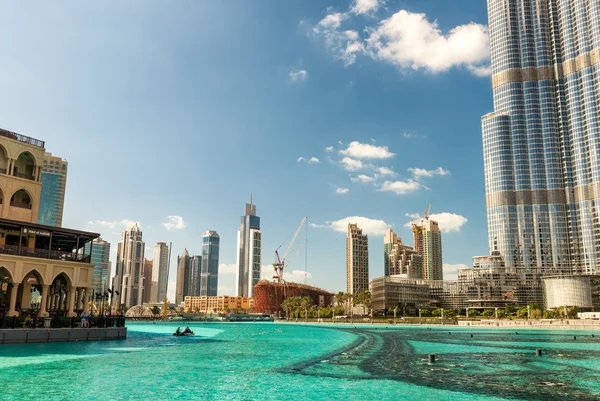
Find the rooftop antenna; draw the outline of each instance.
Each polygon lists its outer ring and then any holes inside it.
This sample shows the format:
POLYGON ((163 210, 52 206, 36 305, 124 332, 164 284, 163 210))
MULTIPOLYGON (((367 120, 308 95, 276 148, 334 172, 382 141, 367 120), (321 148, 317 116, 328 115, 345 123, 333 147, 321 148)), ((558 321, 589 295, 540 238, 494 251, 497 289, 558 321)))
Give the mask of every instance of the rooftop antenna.
POLYGON ((252 191, 250 194, 250 205, 252 205, 252 191))

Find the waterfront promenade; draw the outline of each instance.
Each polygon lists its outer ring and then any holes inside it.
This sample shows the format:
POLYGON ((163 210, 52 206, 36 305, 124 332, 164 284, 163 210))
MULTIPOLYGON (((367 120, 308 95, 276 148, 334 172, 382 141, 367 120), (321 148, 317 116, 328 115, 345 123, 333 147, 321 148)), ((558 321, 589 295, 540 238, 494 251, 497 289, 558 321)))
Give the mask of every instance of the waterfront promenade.
POLYGON ((34 329, 28 328, 6 329, 0 329, 0 344, 30 343, 51 342, 67 342, 88 341, 111 340, 125 339, 127 336, 127 327, 97 327, 95 328, 38 328, 34 329))

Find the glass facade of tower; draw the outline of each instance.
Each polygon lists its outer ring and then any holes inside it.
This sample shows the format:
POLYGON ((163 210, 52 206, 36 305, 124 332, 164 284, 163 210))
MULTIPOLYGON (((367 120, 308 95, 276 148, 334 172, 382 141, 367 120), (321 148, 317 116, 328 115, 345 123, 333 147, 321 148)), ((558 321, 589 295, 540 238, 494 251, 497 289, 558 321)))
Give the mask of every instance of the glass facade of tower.
POLYGON ((60 226, 60 222, 62 219, 62 211, 60 207, 63 196, 62 191, 62 186, 63 178, 61 175, 47 172, 42 172, 41 183, 42 181, 42 188, 40 194, 40 202, 38 212, 38 224, 53 226, 60 226))
POLYGON ((600 198, 600 125, 598 100, 600 93, 600 2, 593 0, 562 1, 556 0, 488 0, 494 106, 495 112, 482 117, 486 197, 490 251, 500 252, 507 267, 552 267, 586 273, 594 272, 600 256, 600 231, 596 230, 600 211, 595 208, 600 198))
POLYGON ((200 296, 217 296, 218 284, 219 245, 220 238, 216 231, 207 231, 203 237, 202 254, 201 282, 200 285, 200 296))
POLYGON ((110 243, 99 238, 91 243, 85 243, 84 250, 85 254, 89 254, 91 244, 91 264, 93 265, 92 282, 92 288, 95 293, 103 293, 108 287, 108 282, 110 270, 110 243))

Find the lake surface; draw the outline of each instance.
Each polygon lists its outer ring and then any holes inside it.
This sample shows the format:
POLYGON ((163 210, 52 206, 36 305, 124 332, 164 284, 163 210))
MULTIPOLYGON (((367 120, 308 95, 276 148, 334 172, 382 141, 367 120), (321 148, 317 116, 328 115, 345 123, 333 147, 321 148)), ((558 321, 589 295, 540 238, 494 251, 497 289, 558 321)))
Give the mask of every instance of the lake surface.
POLYGON ((196 337, 173 337, 177 324, 168 323, 130 323, 127 341, 0 345, 1 400, 367 400, 503 400, 507 399, 544 400, 551 399, 600 400, 600 333, 587 332, 494 330, 486 329, 364 326, 279 324, 275 323, 189 323, 196 337), (428 364, 427 354, 436 354, 436 363, 428 364), (543 348, 543 357, 536 357, 535 348, 543 348))

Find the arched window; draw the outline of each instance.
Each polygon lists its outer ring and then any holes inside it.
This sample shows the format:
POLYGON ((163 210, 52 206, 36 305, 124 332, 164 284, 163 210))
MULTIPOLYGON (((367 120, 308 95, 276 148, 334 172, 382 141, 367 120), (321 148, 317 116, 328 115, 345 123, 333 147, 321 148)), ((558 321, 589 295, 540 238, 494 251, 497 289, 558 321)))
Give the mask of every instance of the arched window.
POLYGON ((21 189, 14 193, 12 197, 11 198, 10 205, 16 207, 28 209, 32 209, 32 203, 31 198, 27 192, 27 191, 21 189))
POLYGON ((35 180, 35 161, 31 153, 27 152, 22 152, 19 156, 15 163, 13 171, 13 175, 18 177, 27 179, 31 180, 35 180))
POLYGON ((9 161, 7 154, 7 153, 4 147, 0 145, 0 173, 5 174, 7 173, 9 161))

